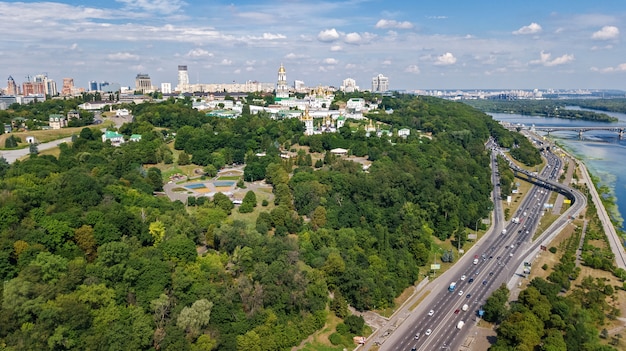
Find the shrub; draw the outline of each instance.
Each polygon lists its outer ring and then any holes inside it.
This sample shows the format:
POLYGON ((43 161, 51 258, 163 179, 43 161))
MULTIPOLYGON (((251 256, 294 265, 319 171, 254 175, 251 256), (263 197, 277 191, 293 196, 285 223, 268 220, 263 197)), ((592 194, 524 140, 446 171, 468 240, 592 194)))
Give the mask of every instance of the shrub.
POLYGON ((557 248, 553 246, 549 248, 549 251, 553 254, 555 254, 557 252, 557 248))
POLYGON ((340 334, 336 332, 334 333, 332 333, 329 337, 329 341, 334 345, 338 345, 342 344, 342 338, 340 334))
POLYGON ((548 265, 546 264, 545 264, 541 267, 543 270, 547 270, 548 269, 548 265))
POLYGON ((267 207, 269 203, 267 199, 263 199, 262 202, 262 206, 266 207, 266 205, 267 207))

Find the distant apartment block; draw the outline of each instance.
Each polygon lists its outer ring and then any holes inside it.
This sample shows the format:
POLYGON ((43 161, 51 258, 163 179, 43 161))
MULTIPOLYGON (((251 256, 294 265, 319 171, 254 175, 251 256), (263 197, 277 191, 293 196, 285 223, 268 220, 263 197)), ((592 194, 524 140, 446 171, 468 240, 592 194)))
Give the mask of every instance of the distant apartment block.
POLYGON ((45 95, 45 86, 43 82, 35 82, 27 81, 29 82, 24 82, 22 85, 22 95, 26 96, 37 95, 45 95))
POLYGON ((73 78, 63 78, 63 83, 62 87, 61 94, 65 96, 72 95, 74 91, 74 82, 73 78))
POLYGON ((385 92, 389 90, 389 79, 383 75, 381 74, 376 75, 378 76, 373 77, 372 82, 372 92, 385 92))
POLYGON ((14 80, 12 76, 10 76, 8 77, 7 88, 7 95, 11 95, 14 96, 19 95, 19 93, 17 85, 14 80))

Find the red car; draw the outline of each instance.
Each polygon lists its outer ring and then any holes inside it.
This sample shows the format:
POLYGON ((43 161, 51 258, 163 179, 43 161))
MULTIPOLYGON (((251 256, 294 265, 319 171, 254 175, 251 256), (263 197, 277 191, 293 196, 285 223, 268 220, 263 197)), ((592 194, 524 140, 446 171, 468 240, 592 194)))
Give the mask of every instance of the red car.
POLYGON ((461 309, 456 309, 454 312, 454 314, 459 314, 460 310, 461 309))

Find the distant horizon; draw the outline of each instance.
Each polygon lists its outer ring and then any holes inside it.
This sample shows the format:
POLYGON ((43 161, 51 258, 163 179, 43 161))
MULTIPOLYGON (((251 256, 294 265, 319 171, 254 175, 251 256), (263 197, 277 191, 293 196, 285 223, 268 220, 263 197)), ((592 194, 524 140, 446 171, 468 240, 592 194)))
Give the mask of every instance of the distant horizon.
POLYGON ((188 65, 189 83, 260 81, 276 83, 278 67, 284 63, 288 82, 301 79, 308 86, 339 86, 344 79, 353 78, 362 90, 370 90, 372 77, 382 74, 388 77, 390 90, 440 90, 452 85, 461 89, 484 89, 512 85, 523 87, 570 87, 585 86, 589 89, 626 89, 626 51, 621 32, 626 26, 626 2, 619 0, 597 2, 556 0, 515 3, 441 1, 435 2, 398 2, 378 0, 356 1, 349 0, 305 2, 254 0, 217 0, 209 2, 197 0, 89 1, 67 0, 35 1, 25 2, 0 2, 0 28, 5 35, 0 62, 0 81, 11 75, 20 86, 27 77, 45 73, 59 84, 65 76, 74 78, 76 86, 86 87, 89 81, 110 81, 133 87, 137 73, 147 73, 156 87, 165 82, 177 86, 177 65, 188 65))

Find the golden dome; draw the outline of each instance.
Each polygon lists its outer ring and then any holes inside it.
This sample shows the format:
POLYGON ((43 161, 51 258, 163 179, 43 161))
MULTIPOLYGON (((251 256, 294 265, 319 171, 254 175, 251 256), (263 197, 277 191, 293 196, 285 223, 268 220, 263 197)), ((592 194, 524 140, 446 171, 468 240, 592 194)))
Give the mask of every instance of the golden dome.
POLYGON ((285 73, 286 71, 282 63, 281 63, 280 67, 278 71, 280 73, 285 73))

